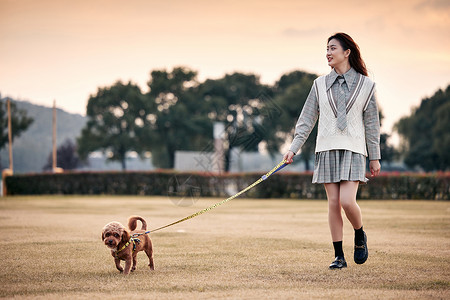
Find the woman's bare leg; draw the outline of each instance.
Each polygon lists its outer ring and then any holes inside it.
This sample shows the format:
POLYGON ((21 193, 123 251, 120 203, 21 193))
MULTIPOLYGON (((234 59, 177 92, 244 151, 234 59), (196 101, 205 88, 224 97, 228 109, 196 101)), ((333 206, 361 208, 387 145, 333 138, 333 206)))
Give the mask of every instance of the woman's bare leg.
POLYGON ((362 216, 360 208, 356 201, 356 196, 359 184, 359 181, 341 181, 339 188, 339 195, 340 203, 348 219, 352 225, 354 229, 360 229, 363 225, 362 220, 362 216))
POLYGON ((340 191, 340 187, 339 183, 326 183, 324 185, 326 190, 328 201, 328 218, 330 230, 333 242, 342 241, 343 239, 343 221, 341 212, 340 191))

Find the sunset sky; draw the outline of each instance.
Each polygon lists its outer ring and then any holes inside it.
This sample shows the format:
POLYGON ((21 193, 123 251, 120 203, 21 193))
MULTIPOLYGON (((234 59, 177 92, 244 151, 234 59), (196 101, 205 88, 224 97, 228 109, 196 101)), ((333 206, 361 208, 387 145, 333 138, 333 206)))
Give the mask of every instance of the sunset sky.
POLYGON ((119 80, 136 82, 145 93, 148 89, 146 84, 151 70, 183 65, 199 72, 198 79, 216 78, 235 71, 258 74, 263 83, 272 84, 284 73, 298 69, 321 75, 330 72, 326 60, 326 39, 335 32, 342 31, 351 35, 359 45, 371 77, 377 84, 378 102, 385 116, 383 131, 390 132, 393 124, 401 117, 410 114, 412 106, 417 106, 423 98, 450 84, 450 0, 394 0, 370 1, 350 0, 332 1, 254 0, 190 1, 98 0, 0 0, 0 91, 3 98, 7 96, 50 107, 55 98, 58 107, 70 112, 84 115, 88 98, 101 86, 108 86, 119 80))

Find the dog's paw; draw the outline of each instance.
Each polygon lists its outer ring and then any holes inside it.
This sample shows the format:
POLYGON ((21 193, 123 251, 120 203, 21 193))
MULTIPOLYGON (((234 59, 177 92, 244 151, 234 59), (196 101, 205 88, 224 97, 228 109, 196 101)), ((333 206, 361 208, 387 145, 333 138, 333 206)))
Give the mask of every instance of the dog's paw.
POLYGON ((123 274, 123 268, 117 268, 121 274, 122 272, 123 274))

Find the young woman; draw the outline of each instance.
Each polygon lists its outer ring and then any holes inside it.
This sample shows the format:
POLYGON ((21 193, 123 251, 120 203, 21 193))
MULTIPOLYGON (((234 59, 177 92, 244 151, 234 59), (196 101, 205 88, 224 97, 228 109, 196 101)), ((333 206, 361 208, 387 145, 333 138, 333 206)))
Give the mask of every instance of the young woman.
POLYGON ((350 36, 344 33, 337 33, 328 38, 326 59, 332 70, 328 75, 321 76, 315 80, 296 125, 294 138, 289 150, 283 157, 288 163, 292 163, 293 157, 301 148, 308 137, 318 119, 318 132, 315 153, 315 164, 312 183, 324 184, 328 200, 328 220, 335 253, 335 259, 328 268, 333 269, 340 269, 347 266, 342 247, 343 233, 343 221, 341 213, 341 207, 355 230, 354 249, 354 261, 358 264, 364 263, 368 259, 367 237, 363 229, 362 217, 360 208, 356 201, 356 196, 359 183, 366 183, 365 171, 366 157, 369 156, 371 175, 378 176, 381 167, 379 161, 381 159, 379 143, 380 135, 380 128, 377 105, 374 93, 374 83, 368 78, 365 64, 361 57, 359 47, 350 36))

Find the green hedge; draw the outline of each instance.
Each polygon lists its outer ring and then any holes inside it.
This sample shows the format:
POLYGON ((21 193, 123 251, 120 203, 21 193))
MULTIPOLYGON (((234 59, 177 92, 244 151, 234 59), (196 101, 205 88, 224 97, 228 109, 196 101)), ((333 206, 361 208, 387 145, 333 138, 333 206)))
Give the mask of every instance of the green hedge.
MULTIPOLYGON (((261 177, 261 173, 238 173, 219 175, 207 173, 163 171, 155 171, 153 172, 69 172, 58 174, 26 174, 7 177, 5 181, 9 195, 73 194, 86 195, 112 194, 117 195, 160 195, 189 197, 227 197, 245 188, 261 177)), ((362 185, 358 192, 358 199, 415 199, 450 200, 450 173, 419 174, 401 174, 386 173, 371 179, 367 185, 362 185)), ((326 195, 323 186, 311 183, 312 173, 293 173, 285 172, 273 175, 267 180, 250 190, 241 197, 263 198, 326 199, 326 195)))

